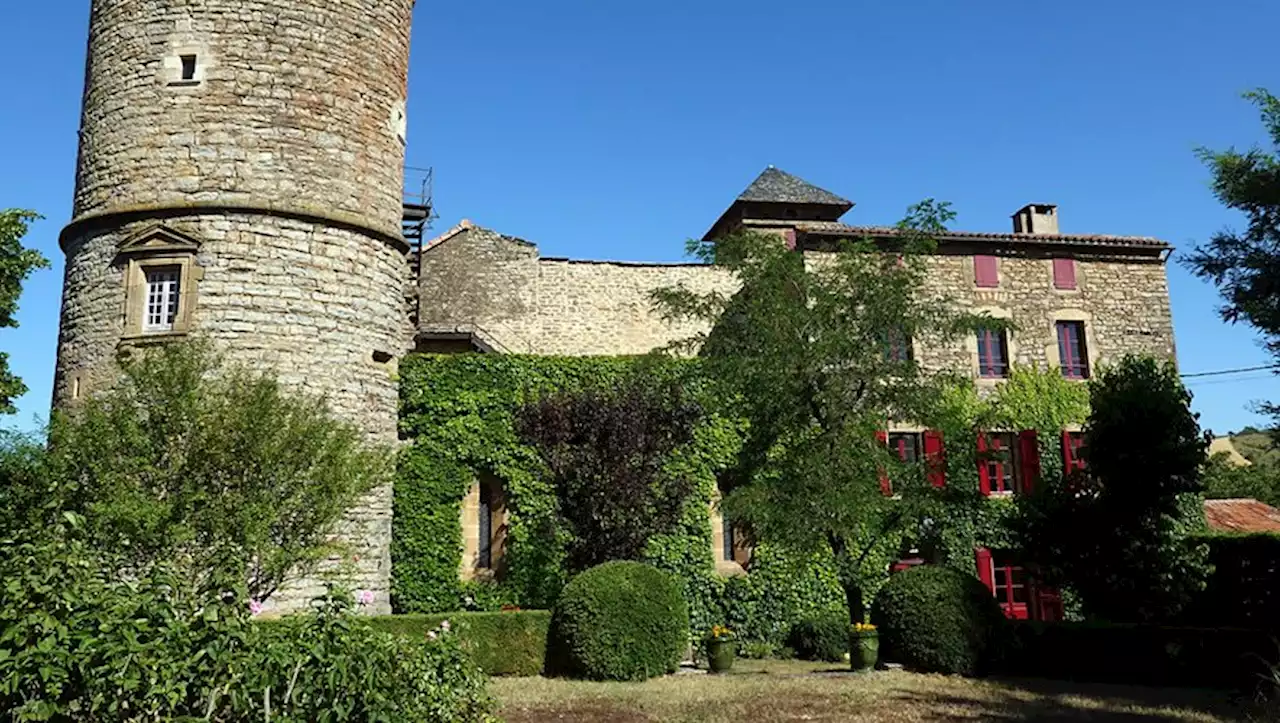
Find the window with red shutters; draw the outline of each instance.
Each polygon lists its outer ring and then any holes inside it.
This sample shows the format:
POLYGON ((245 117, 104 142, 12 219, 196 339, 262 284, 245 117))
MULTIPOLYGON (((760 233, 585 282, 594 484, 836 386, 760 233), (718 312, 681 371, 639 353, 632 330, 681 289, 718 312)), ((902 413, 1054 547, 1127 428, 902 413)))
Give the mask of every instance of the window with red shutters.
POLYGON ((1055 288, 1062 290, 1073 290, 1077 288, 1075 260, 1068 258, 1056 258, 1052 260, 1053 266, 1053 276, 1055 288))
POLYGON ((1080 321, 1061 321, 1056 324, 1060 366, 1063 376, 1069 379, 1089 379, 1089 368, 1084 323, 1080 321))
POLYGON ((1008 350, 1006 332, 1002 330, 988 329, 978 329, 977 334, 977 340, 979 371, 979 375, 984 378, 1004 378, 1008 376, 1009 369, 1008 350))
POLYGON ((1081 453, 1083 447, 1084 437, 1082 433, 1076 432, 1064 431, 1062 437, 1062 447, 1064 471, 1068 473, 1085 469, 1086 465, 1081 453))
POLYGON ((976 286, 982 288, 995 288, 999 286, 998 267, 996 256, 984 255, 977 255, 973 257, 974 259, 974 269, 976 286))
POLYGON ((979 435, 979 472, 981 491, 985 494, 1010 494, 1015 492, 1018 479, 1016 472, 1016 458, 1014 443, 1014 435, 1007 433, 985 433, 979 435))
POLYGON ((923 446, 925 458, 928 464, 927 477, 931 485, 938 488, 944 487, 946 483, 946 470, 942 432, 935 430, 928 430, 923 433, 923 446))
POLYGON ((1024 494, 1031 492, 1039 481, 1040 473, 1040 461, 1037 435, 1034 430, 1023 430, 1017 434, 1018 491, 1024 494))
POLYGON ((1013 555, 1005 551, 991 551, 992 583, 991 588, 996 599, 1007 617, 1014 619, 1025 619, 1029 617, 1031 598, 1031 587, 1025 569, 1017 562, 1013 555))

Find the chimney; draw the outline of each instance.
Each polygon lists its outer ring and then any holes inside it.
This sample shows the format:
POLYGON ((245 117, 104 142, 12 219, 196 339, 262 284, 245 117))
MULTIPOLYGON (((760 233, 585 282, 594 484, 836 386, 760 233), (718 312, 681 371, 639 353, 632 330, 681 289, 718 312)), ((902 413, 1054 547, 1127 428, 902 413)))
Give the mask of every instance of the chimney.
POLYGON ((1055 235, 1059 233, 1059 225, 1056 205, 1048 204, 1029 204, 1018 211, 1013 217, 1014 233, 1055 235))

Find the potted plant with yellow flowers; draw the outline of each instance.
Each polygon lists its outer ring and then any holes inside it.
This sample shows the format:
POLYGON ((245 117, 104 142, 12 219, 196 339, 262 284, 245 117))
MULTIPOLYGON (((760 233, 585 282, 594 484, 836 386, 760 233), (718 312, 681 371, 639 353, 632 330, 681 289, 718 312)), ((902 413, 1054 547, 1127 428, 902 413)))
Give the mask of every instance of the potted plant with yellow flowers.
POLYGON ((708 658, 708 665, 711 673, 722 673, 727 672, 731 669, 735 659, 737 638, 732 629, 722 625, 714 625, 708 634, 705 640, 708 658))
POLYGON ((870 670, 877 664, 879 645, 878 631, 875 625, 869 623, 857 622, 850 628, 850 656, 851 666, 854 671, 860 672, 870 670))

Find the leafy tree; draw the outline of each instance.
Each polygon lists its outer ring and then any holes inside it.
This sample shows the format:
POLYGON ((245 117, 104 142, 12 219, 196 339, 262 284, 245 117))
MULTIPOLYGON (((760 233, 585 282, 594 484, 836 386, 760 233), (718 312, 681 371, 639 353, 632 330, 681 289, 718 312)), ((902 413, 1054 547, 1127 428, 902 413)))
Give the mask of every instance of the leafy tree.
POLYGON ((367 447, 359 430, 333 419, 323 401, 288 392, 273 378, 223 363, 205 342, 186 342, 155 347, 123 361, 121 383, 68 413, 56 412, 51 421, 48 473, 64 494, 63 509, 83 515, 89 537, 100 549, 119 553, 130 567, 143 570, 161 561, 173 561, 198 577, 232 566, 248 583, 249 594, 257 600, 269 596, 290 574, 307 572, 334 550, 329 538, 346 511, 371 487, 390 478, 390 455, 384 450, 367 447))
MULTIPOLYGON (((12 209, 0 211, 0 328, 15 328, 19 325, 15 317, 23 283, 34 270, 48 267, 48 261, 37 251, 22 247, 21 240, 25 235, 31 222, 41 217, 30 211, 12 209)), ((12 414, 17 411, 12 401, 25 393, 28 387, 8 369, 8 353, 0 352, 0 413, 12 414)))
POLYGON ((1274 506, 1280 506, 1280 470, 1271 464, 1233 465, 1225 453, 1218 453, 1206 461, 1202 473, 1205 498, 1213 499, 1253 498, 1274 506))
POLYGON ((703 409, 676 381, 651 376, 641 371, 631 374, 617 386, 589 385, 576 390, 553 393, 527 404, 517 412, 516 431, 538 451, 554 481, 559 518, 569 536, 567 561, 570 572, 581 571, 610 560, 640 560, 651 537, 669 532, 678 524, 686 500, 694 490, 692 479, 667 473, 666 464, 674 450, 691 442, 703 409))
POLYGON ((667 318, 700 320, 711 330, 681 342, 679 349, 700 349, 708 379, 723 386, 719 397, 735 400, 731 414, 748 422, 743 447, 722 485, 728 490, 723 505, 732 519, 748 528, 754 538, 811 554, 826 553, 837 568, 852 620, 863 620, 867 581, 885 576, 888 556, 898 552, 904 535, 915 534, 939 504, 977 503, 977 490, 938 490, 928 483, 924 464, 909 468, 899 464, 877 437, 889 419, 926 423, 936 414, 947 389, 961 381, 956 376, 925 370, 908 355, 888 353, 910 339, 936 348, 983 324, 1000 327, 1000 321, 960 313, 948 298, 927 291, 924 282, 935 236, 953 216, 947 205, 927 201, 913 207, 900 225, 894 248, 882 248, 870 240, 839 242, 831 253, 799 253, 788 249, 776 235, 737 234, 710 243, 690 242, 690 254, 731 271, 742 282, 739 293, 699 292, 680 287, 657 290, 653 299, 667 318), (892 477, 894 497, 883 494, 882 478, 892 477))
POLYGON ((1033 494, 1020 500, 1020 514, 1012 523, 1023 551, 1046 581, 1071 588, 1080 596, 1086 615, 1115 622, 1151 622, 1171 619, 1203 585, 1207 572, 1207 551, 1190 536, 1203 526, 1200 471, 1208 445, 1190 408, 1191 398, 1172 363, 1130 356, 1100 373, 1090 384, 1091 413, 1084 429, 1083 459, 1087 470, 1039 485, 1033 494))
MULTIPOLYGON (((1227 207, 1241 212, 1248 221, 1245 231, 1224 230, 1212 236, 1209 242, 1196 248, 1183 262, 1193 273, 1216 284, 1226 302, 1221 309, 1222 318, 1233 323, 1244 321, 1262 333, 1269 352, 1280 362, 1280 156, 1280 100, 1263 88, 1243 95, 1258 107, 1273 148, 1269 151, 1256 147, 1242 153, 1233 148, 1218 152, 1203 148, 1197 153, 1211 171, 1213 194, 1227 207)), ((1262 404, 1263 412, 1280 417, 1280 405, 1262 404)))

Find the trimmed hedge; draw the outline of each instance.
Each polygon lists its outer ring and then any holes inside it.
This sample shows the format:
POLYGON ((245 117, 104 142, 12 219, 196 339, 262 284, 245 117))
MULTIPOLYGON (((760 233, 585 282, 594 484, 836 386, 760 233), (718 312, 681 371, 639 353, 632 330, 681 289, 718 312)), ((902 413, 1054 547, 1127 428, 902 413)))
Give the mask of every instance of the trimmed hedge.
POLYGON ((553 616, 553 668, 555 672, 596 680, 641 680, 676 671, 688 644, 689 618, 687 606, 679 588, 669 574, 649 565, 630 561, 615 561, 596 566, 574 577, 565 587, 553 616))
POLYGON ((988 671, 998 654, 1004 638, 1007 622, 989 590, 975 577, 941 566, 923 565, 894 574, 876 596, 872 609, 872 621, 880 630, 880 656, 882 661, 899 663, 913 670, 951 674, 974 675, 988 671))
POLYGON ((1012 641, 999 668, 1007 674, 1103 683, 1220 688, 1254 691, 1271 665, 1280 664, 1280 645, 1272 635, 1262 631, 1231 628, 1197 628, 1126 624, 1018 622, 1012 625, 1012 641))
POLYGON ((421 639, 447 620, 463 648, 482 671, 490 675, 534 676, 544 672, 551 612, 543 610, 497 612, 467 612, 431 615, 414 614, 373 617, 368 620, 373 627, 403 636, 421 639))
POLYGON ((1206 589, 1197 596, 1178 621, 1193 627, 1202 627, 1206 622, 1221 627, 1264 629, 1280 634, 1280 550, 1280 534, 1214 534, 1197 537, 1197 541, 1209 544, 1210 562, 1215 569, 1208 579, 1206 589))
POLYGON ((850 642, 849 631, 850 624, 848 615, 836 611, 806 618, 795 624, 788 637, 788 644, 795 652, 797 658, 808 660, 818 660, 830 662, 840 662, 849 651, 850 642))

